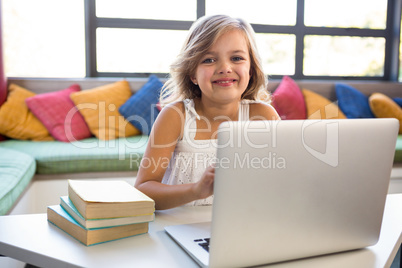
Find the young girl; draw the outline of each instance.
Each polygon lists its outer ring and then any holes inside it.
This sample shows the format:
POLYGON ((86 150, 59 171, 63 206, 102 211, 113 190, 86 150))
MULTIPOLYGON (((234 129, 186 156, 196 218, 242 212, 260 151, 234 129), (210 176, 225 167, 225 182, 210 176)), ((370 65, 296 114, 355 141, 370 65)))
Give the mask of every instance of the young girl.
POLYGON ((146 150, 134 186, 155 200, 156 209, 167 209, 186 204, 191 205, 207 205, 212 203, 213 196, 214 168, 211 164, 216 155, 217 142, 216 137, 219 124, 225 121, 260 120, 279 120, 279 116, 271 105, 267 104, 269 97, 266 87, 266 79, 256 47, 253 28, 243 20, 220 15, 201 18, 193 24, 181 52, 171 67, 171 78, 166 82, 161 95, 161 103, 165 106, 154 123, 146 150))

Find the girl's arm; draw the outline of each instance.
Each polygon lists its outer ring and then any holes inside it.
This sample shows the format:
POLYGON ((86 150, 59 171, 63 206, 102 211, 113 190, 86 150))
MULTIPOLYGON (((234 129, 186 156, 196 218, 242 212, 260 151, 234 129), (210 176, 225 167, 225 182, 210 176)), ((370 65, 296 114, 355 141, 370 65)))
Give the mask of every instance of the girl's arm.
POLYGON ((199 183, 194 183, 178 185, 170 185, 162 184, 161 182, 171 158, 179 138, 181 138, 184 124, 184 105, 180 102, 168 106, 163 109, 158 116, 153 126, 149 139, 147 147, 138 172, 135 187, 153 199, 157 210, 176 207, 198 199, 205 198, 211 194, 209 190, 204 190, 209 187, 212 188, 209 184, 211 180, 213 181, 213 169, 207 170, 199 183))

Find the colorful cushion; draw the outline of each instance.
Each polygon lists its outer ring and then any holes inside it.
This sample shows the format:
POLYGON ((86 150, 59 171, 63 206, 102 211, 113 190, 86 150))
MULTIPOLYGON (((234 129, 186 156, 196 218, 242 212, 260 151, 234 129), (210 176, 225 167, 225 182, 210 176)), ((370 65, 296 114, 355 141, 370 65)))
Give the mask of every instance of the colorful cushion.
MULTIPOLYGON (((1 74, 2 73, 0 70, 0 106, 5 102, 7 95, 7 83, 5 79, 1 74)), ((0 69, 2 68, 0 65, 0 69)), ((1 65, 1 61, 0 63, 1 65)))
POLYGON ((0 134, 7 136, 14 139, 29 140, 39 141, 54 140, 45 127, 34 115, 28 108, 25 102, 26 99, 35 95, 36 94, 14 84, 9 85, 9 93, 6 101, 0 108, 0 134))
POLYGON ((401 108, 402 106, 402 98, 398 97, 392 99, 395 101, 401 108))
POLYGON ((287 119, 285 120, 294 119, 307 119, 305 101, 302 92, 294 80, 287 76, 284 76, 281 82, 272 95, 273 105, 276 110, 282 119, 287 119))
POLYGON ((139 134, 140 132, 129 123, 120 115, 118 110, 121 105, 129 99, 132 94, 128 81, 123 80, 114 83, 78 92, 72 93, 70 97, 77 107, 80 112, 83 116, 92 134, 102 140, 115 139, 119 137, 126 137, 139 134))
POLYGON ((147 83, 137 92, 124 104, 120 107, 119 111, 125 118, 145 135, 149 135, 153 124, 159 112, 157 105, 159 99, 160 91, 163 85, 161 81, 155 75, 151 75, 147 83))
MULTIPOLYGON (((0 41, 0 106, 5 102, 7 95, 7 79, 4 72, 4 65, 3 56, 4 54, 2 52, 2 44, 0 41)), ((0 36, 1 34, 1 29, 0 31, 0 36)))
POLYGON ((377 118, 395 118, 399 120, 400 124, 399 134, 402 134, 402 108, 395 102, 392 99, 385 95, 381 93, 375 93, 370 96, 369 101, 370 106, 372 110, 372 111, 377 118))
POLYGON ((350 86, 345 84, 337 83, 335 86, 336 93, 338 100, 338 104, 340 108, 347 118, 373 118, 375 117, 371 111, 369 104, 368 97, 356 89, 350 86))
POLYGON ((332 102, 326 98, 316 93, 306 89, 303 89, 302 91, 306 105, 307 115, 307 119, 346 119, 346 117, 339 108, 336 103, 332 102))
MULTIPOLYGON (((1 60, 0 61, 0 107, 6 101, 7 95, 7 80, 5 76, 4 75, 3 64, 1 60)), ((0 135, 0 141, 1 141, 5 140, 4 136, 0 135)), ((1 43, 0 45, 0 54, 1 52, 1 43)))
MULTIPOLYGON (((0 215, 3 215, 9 212, 20 196, 26 189, 34 176, 36 169, 36 162, 34 158, 26 153, 20 152, 11 148, 0 148, 0 172, 1 176, 0 183, 0 215)), ((12 140, 18 142, 24 142, 32 144, 36 144, 38 142, 24 141, 20 141, 12 140)), ((53 142, 43 142, 43 144, 49 144, 53 142)))
POLYGON ((394 159, 394 163, 402 163, 402 135, 398 135, 398 137, 396 143, 396 147, 394 159))
MULTIPOLYGON (((77 173, 84 172, 103 172, 134 171, 138 170, 141 161, 148 143, 148 136, 137 135, 135 136, 105 141, 93 137, 68 143, 56 141, 52 142, 36 142, 17 140, 8 140, 0 143, 0 159, 2 155, 1 148, 7 148, 22 152, 33 157, 36 163, 36 174, 43 174, 77 173)), ((1 183, 0 185, 0 193, 1 191, 1 183)))
POLYGON ((43 124, 54 138, 60 141, 67 142, 84 139, 90 137, 91 133, 83 117, 78 111, 70 98, 70 94, 74 92, 78 92, 81 90, 79 85, 75 84, 66 89, 60 91, 40 94, 34 96, 26 99, 26 104, 32 112, 43 124))

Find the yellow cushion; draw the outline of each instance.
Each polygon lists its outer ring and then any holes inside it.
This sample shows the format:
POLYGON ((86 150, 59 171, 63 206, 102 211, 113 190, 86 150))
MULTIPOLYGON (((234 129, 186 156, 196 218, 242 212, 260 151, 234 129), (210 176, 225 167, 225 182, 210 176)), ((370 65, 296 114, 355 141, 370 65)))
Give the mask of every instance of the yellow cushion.
POLYGON ((402 109, 397 103, 387 96, 381 93, 375 93, 370 96, 369 101, 370 107, 374 115, 378 118, 396 118, 399 120, 400 124, 399 134, 402 134, 402 109))
POLYGON ((85 90, 71 94, 70 97, 84 118, 92 134, 102 140, 108 140, 120 137, 127 137, 140 134, 140 131, 123 118, 118 111, 119 107, 127 101, 132 94, 129 83, 124 80, 91 89, 85 90))
POLYGON ((306 103, 307 115, 307 119, 346 119, 346 117, 337 105, 326 98, 312 91, 303 88, 302 92, 306 103))
POLYGON ((8 96, 6 101, 0 108, 0 133, 14 139, 39 141, 54 140, 45 127, 33 114, 28 108, 25 102, 26 99, 35 95, 36 94, 15 84, 10 84, 8 96))

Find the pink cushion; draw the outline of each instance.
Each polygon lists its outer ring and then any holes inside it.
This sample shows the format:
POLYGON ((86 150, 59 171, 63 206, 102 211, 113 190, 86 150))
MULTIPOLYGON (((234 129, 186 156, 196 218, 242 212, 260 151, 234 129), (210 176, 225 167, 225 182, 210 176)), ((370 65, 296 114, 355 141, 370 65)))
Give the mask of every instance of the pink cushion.
MULTIPOLYGON (((3 64, 4 64, 3 58, 2 47, 2 42, 0 42, 0 106, 5 102, 7 95, 7 80, 5 76, 3 64)), ((6 140, 5 139, 1 134, 0 136, 0 141, 6 140)), ((0 29, 0 36, 2 36, 1 30, 1 26, 0 29)), ((0 16, 0 21, 1 19, 1 14, 0 16)))
MULTIPOLYGON (((2 65, 1 67, 0 65, 0 107, 5 102, 7 95, 7 82, 2 69, 2 65)), ((0 141, 4 141, 5 139, 1 134, 0 137, 0 141)), ((0 64, 1 65, 1 61, 0 64)))
MULTIPOLYGON (((2 73, 1 66, 0 68, 0 106, 5 102, 7 95, 7 81, 3 74, 2 73)), ((0 63, 1 65, 1 61, 0 63)))
POLYGON ((75 84, 69 87, 69 88, 55 92, 40 94, 34 96, 26 99, 26 104, 32 112, 43 124, 54 138, 60 141, 67 142, 87 138, 91 136, 89 129, 83 117, 78 111, 70 98, 70 94, 81 90, 79 85, 75 84))
MULTIPOLYGON (((2 43, 1 41, 0 44, 0 106, 5 102, 7 95, 7 81, 4 70, 4 65, 3 67, 4 61, 2 43)), ((2 31, 0 26, 0 36, 2 35, 2 31)), ((1 20, 1 13, 0 15, 0 22, 1 20)))
POLYGON ((284 76, 281 82, 277 88, 272 95, 273 105, 276 110, 282 119, 286 120, 297 119, 305 119, 307 118, 305 101, 302 92, 294 80, 288 76, 284 76))

